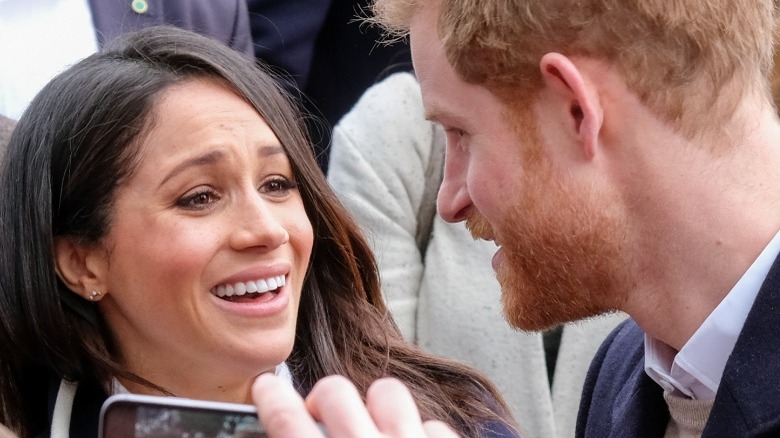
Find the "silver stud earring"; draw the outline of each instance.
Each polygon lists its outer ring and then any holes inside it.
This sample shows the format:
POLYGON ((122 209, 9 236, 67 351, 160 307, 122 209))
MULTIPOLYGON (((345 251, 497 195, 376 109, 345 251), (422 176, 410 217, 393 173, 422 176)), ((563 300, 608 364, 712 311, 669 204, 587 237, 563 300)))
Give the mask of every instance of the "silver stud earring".
POLYGON ((102 294, 102 293, 96 290, 92 290, 89 296, 90 301, 94 301, 99 298, 102 294))

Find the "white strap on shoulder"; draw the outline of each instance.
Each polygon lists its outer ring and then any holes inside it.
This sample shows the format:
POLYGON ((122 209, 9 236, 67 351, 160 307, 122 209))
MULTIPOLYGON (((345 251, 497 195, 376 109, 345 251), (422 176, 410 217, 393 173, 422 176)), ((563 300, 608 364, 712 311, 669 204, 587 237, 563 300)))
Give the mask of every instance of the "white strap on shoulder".
POLYGON ((69 438, 71 416, 76 392, 78 386, 78 382, 68 382, 62 378, 55 403, 51 428, 51 438, 69 438))
POLYGON ((275 375, 284 378, 288 383, 293 384, 293 378, 290 370, 286 363, 287 362, 283 362, 277 366, 275 370, 275 375))

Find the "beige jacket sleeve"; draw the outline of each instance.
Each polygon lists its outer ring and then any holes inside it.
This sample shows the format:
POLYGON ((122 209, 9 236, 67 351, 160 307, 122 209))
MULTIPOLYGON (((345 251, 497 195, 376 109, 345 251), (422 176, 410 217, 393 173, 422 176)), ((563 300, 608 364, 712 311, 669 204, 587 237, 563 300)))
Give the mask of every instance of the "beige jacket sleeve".
POLYGON ((422 256, 416 242, 418 223, 418 212, 421 207, 435 125, 425 120, 416 79, 412 74, 400 73, 389 77, 366 92, 355 106, 334 128, 329 164, 328 178, 334 189, 361 226, 375 252, 380 268, 383 293, 395 319, 406 339, 416 343, 416 312, 423 269, 422 256))

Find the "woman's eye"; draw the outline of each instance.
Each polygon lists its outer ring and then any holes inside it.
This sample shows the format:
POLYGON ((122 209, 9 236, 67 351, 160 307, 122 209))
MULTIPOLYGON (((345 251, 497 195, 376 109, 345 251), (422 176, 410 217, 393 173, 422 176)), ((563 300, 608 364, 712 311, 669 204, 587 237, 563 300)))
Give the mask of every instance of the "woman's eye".
POLYGON ((297 187, 297 183, 286 178, 281 177, 277 177, 264 182, 261 186, 259 190, 262 193, 268 194, 274 196, 284 196, 290 191, 297 187))
POLYGON ((177 206, 192 209, 202 209, 207 207, 217 201, 218 197, 215 192, 208 190, 202 190, 181 198, 175 202, 177 206))

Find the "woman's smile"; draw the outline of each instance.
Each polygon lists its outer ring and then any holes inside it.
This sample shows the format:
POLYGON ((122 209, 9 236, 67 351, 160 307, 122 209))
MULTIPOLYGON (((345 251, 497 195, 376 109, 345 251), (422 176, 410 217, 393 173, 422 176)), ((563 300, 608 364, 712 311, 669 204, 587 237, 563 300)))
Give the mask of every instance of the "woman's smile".
POLYGON ((272 275, 254 280, 232 281, 218 285, 211 289, 211 294, 217 298, 216 303, 220 308, 239 317, 258 318, 268 318, 283 312, 289 305, 289 290, 285 286, 287 282, 285 275, 272 275))
POLYGON ((253 299, 268 292, 275 294, 279 288, 285 285, 285 275, 279 276, 274 276, 263 279, 259 279, 254 281, 238 282, 232 284, 222 285, 212 288, 211 292, 218 297, 230 300, 231 298, 238 299, 246 294, 248 298, 253 299))

